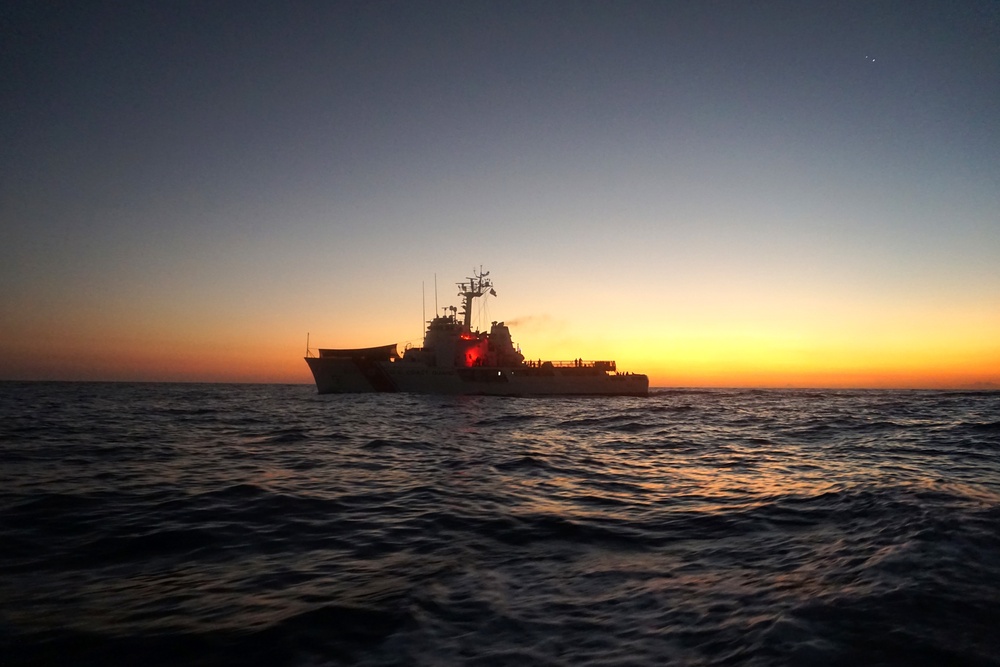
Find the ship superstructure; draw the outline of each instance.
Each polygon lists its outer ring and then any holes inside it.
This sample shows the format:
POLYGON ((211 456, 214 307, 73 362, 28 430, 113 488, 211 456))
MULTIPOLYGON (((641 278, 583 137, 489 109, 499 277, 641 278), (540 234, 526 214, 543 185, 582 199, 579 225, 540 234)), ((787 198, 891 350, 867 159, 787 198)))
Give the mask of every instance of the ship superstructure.
POLYGON ((422 347, 408 347, 400 357, 397 344, 357 349, 318 349, 318 356, 308 355, 305 359, 313 373, 319 393, 397 392, 526 396, 535 395, 647 395, 648 379, 646 375, 618 372, 614 361, 591 361, 580 358, 572 361, 528 361, 513 342, 509 328, 502 322, 493 321, 488 333, 471 328, 473 301, 487 294, 497 295, 488 273, 474 270, 473 276, 457 284, 463 308, 448 307, 428 323, 422 347))

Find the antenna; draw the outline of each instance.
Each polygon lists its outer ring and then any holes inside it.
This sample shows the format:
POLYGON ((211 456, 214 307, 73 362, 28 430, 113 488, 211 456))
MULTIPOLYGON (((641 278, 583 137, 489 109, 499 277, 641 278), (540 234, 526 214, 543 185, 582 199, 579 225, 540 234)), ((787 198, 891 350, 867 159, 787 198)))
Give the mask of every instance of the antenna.
POLYGON ((435 298, 435 315, 437 318, 438 308, 438 300, 437 287, 437 283, 436 272, 434 275, 435 298))
POLYGON ((306 351, 305 356, 308 357, 310 356, 309 347, 309 332, 307 332, 307 338, 306 351))
POLYGON ((474 299, 482 296, 488 292, 495 294, 492 284, 488 277, 489 272, 484 272, 481 267, 478 272, 473 268, 473 276, 468 278, 468 282, 456 283, 460 290, 458 295, 463 297, 463 313, 464 326, 468 329, 471 323, 472 310, 474 299))
POLYGON ((422 316, 421 331, 423 331, 425 326, 426 326, 425 307, 426 298, 425 293, 425 281, 422 281, 422 316))

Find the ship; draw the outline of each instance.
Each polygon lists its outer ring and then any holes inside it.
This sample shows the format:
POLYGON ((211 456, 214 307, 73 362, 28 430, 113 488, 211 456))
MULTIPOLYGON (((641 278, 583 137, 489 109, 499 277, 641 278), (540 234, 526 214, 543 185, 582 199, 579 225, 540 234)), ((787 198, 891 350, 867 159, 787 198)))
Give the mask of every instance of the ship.
POLYGON ((473 302, 486 294, 497 295, 488 273, 480 269, 458 285, 463 310, 450 305, 428 322, 422 347, 406 346, 401 356, 396 343, 366 348, 344 349, 318 349, 314 355, 307 344, 305 360, 313 374, 318 394, 378 392, 404 392, 424 394, 517 396, 648 396, 649 381, 647 375, 618 371, 616 361, 575 359, 568 361, 528 360, 513 342, 509 328, 501 321, 493 321, 488 332, 471 329, 473 302))

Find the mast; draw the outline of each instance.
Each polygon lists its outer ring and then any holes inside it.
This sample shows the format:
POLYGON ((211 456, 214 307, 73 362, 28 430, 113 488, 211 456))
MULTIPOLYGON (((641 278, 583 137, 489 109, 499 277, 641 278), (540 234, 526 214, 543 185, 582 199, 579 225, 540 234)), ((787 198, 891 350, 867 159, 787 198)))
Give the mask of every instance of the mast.
POLYGON ((497 295, 489 278, 489 272, 483 272, 481 265, 479 271, 473 270, 473 277, 469 277, 466 282, 456 283, 460 290, 458 294, 463 298, 463 310, 462 312, 465 329, 469 329, 471 324, 472 306, 473 299, 481 296, 487 292, 497 295))

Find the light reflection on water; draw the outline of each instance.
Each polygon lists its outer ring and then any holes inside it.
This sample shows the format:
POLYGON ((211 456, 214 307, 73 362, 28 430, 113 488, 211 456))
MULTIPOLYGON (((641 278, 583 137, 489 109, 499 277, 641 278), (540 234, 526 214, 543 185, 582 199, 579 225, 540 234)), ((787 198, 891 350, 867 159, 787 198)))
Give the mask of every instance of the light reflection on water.
POLYGON ((780 664, 868 662, 918 664, 950 657, 973 662, 1000 655, 991 620, 1000 615, 1000 456, 1000 395, 929 392, 670 391, 644 399, 518 399, 389 395, 316 396, 311 388, 208 385, 7 384, 0 393, 0 440, 3 444, 0 599, 7 600, 1 650, 42 663, 74 647, 82 664, 122 657, 148 662, 398 664, 515 661, 571 665, 608 662, 780 664))

